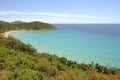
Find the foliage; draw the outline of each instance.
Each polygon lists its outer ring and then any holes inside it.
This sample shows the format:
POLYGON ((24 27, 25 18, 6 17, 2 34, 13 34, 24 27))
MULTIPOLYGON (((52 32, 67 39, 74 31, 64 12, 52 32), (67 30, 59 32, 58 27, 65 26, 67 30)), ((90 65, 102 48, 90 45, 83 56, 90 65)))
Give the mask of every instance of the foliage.
POLYGON ((42 30, 40 29, 44 30, 48 29, 47 30, 49 29, 52 30, 57 28, 52 25, 47 23, 46 23, 35 21, 36 22, 23 23, 23 22, 16 24, 12 23, 14 24, 11 23, 3 22, 1 20, 0 25, 0 33, 4 33, 5 31, 16 30, 42 30))
POLYGON ((48 78, 43 75, 45 74, 35 71, 34 71, 30 69, 17 69, 15 72, 10 74, 10 76, 8 76, 2 80, 48 80, 48 78))

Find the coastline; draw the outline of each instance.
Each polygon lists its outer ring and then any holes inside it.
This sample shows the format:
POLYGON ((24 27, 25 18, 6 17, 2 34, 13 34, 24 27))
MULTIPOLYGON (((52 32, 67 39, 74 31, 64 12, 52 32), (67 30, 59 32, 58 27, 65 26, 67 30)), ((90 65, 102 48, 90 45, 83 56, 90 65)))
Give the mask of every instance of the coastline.
POLYGON ((8 38, 8 36, 12 33, 22 31, 24 30, 10 30, 12 31, 7 31, 3 33, 2 33, 4 37, 8 38))

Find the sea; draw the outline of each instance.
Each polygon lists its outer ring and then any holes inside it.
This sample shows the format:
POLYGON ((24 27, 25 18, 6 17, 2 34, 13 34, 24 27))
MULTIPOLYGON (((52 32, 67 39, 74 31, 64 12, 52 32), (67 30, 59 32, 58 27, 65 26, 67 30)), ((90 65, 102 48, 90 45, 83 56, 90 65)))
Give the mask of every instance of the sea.
POLYGON ((18 39, 19 39, 23 42, 28 44, 28 43, 30 44, 37 49, 38 52, 43 52, 51 54, 54 54, 60 57, 65 57, 69 60, 71 60, 75 61, 79 63, 86 63, 88 64, 94 62, 94 63, 98 63, 101 65, 108 67, 115 67, 120 68, 120 24, 52 24, 58 28, 57 30, 34 30, 15 32, 10 35, 18 39))

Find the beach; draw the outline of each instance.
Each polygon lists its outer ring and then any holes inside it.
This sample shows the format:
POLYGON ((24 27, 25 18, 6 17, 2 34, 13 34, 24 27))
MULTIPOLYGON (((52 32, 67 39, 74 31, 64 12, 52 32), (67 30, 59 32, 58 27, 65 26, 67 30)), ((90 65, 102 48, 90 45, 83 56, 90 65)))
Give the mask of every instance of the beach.
POLYGON ((5 33, 2 34, 7 38, 11 33, 22 31, 23 30, 14 30, 10 31, 6 31, 5 33))

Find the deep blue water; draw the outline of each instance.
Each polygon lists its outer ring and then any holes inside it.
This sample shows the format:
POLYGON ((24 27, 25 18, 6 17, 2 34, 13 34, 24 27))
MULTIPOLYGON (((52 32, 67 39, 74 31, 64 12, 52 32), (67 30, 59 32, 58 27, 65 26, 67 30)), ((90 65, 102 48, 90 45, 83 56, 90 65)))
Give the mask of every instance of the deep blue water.
POLYGON ((91 63, 92 61, 96 63, 99 63, 106 66, 111 67, 119 67, 120 69, 120 24, 54 24, 57 28, 58 26, 58 30, 44 30, 34 31, 36 30, 18 32, 11 34, 13 36, 21 40, 26 43, 30 43, 31 44, 41 52, 47 52, 51 54, 55 54, 59 56, 63 56, 68 58, 69 59, 74 60, 80 63, 91 63))

